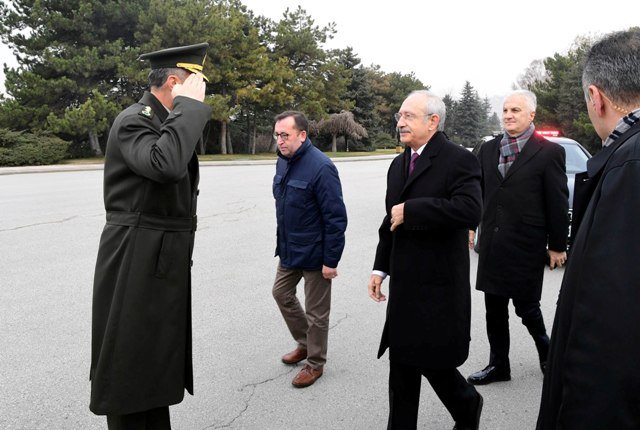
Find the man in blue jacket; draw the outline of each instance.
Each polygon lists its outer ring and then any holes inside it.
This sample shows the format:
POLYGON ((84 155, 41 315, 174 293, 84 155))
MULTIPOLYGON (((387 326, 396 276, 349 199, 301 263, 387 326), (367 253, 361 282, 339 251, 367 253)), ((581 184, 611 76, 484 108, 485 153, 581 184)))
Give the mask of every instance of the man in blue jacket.
POLYGON ((273 295, 292 336, 297 343, 297 348, 281 357, 284 363, 293 365, 307 358, 307 363, 291 382, 294 386, 300 388, 312 385, 323 373, 323 367, 326 361, 332 279, 338 275, 337 267, 344 248, 347 217, 338 172, 331 160, 315 147, 308 138, 308 122, 303 112, 287 111, 275 117, 274 137, 278 146, 278 158, 273 185, 273 193, 276 205, 277 229, 277 245, 275 255, 280 257, 273 289, 273 295), (296 287, 302 277, 305 281, 305 310, 296 297, 296 287))

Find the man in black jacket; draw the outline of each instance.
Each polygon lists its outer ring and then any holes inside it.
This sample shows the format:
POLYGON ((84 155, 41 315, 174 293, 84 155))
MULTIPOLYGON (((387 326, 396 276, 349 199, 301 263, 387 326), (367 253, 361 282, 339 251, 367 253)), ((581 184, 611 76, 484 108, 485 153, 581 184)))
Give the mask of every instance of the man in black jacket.
POLYGON ((480 171, 477 160, 469 151, 449 141, 443 133, 446 109, 441 99, 426 91, 415 91, 407 97, 396 115, 401 140, 408 148, 393 160, 387 175, 386 214, 379 229, 379 241, 368 287, 369 296, 378 303, 387 299, 381 290, 383 280, 388 274, 390 279, 387 315, 381 339, 378 358, 388 349, 390 364, 388 429, 415 429, 417 425, 421 382, 422 376, 426 378, 455 421, 456 430, 478 429, 483 399, 473 386, 467 383, 457 369, 468 357, 470 334, 470 315, 469 252, 467 248, 468 227, 476 225, 479 220, 481 208, 480 185, 480 171))
POLYGON ((159 51, 140 56, 151 61, 150 91, 145 93, 139 102, 122 111, 113 123, 107 144, 104 171, 104 199, 107 221, 100 240, 93 289, 91 386, 91 412, 106 416, 109 429, 170 429, 169 406, 182 401, 185 389, 193 394, 191 345, 191 259, 196 222, 198 164, 195 149, 212 111, 204 102, 205 86, 201 73, 208 44, 200 44, 159 51))
MULTIPOLYGON (((485 293, 486 324, 490 348, 489 364, 484 369, 469 376, 468 381, 477 385, 510 380, 508 303, 513 300, 516 312, 534 340, 541 368, 544 373, 549 342, 540 307, 544 268, 547 252, 550 259, 550 268, 561 267, 566 259, 566 246, 568 230, 568 192, 564 148, 537 135, 533 123, 536 107, 535 94, 525 90, 518 90, 506 97, 503 106, 503 118, 504 134, 482 145, 478 155, 482 170, 483 212, 476 288, 485 293)), ((470 233, 470 247, 473 242, 473 233, 470 233)))
POLYGON ((586 211, 579 226, 561 288, 552 333, 547 372, 544 381, 537 430, 573 429, 588 430, 612 429, 621 430, 640 429, 640 375, 638 368, 640 353, 640 271, 638 267, 640 248, 640 29, 636 28, 611 34, 594 45, 587 54, 582 79, 589 117, 603 144, 603 149, 588 161, 585 181, 576 181, 576 198, 584 195, 586 211))

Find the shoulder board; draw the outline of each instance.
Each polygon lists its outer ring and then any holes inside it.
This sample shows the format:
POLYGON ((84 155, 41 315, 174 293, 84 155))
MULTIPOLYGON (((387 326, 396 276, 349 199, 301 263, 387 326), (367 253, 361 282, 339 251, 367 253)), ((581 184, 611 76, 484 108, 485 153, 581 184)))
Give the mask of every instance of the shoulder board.
POLYGON ((150 106, 144 106, 144 107, 139 113, 139 115, 146 117, 150 119, 153 118, 154 113, 150 106))

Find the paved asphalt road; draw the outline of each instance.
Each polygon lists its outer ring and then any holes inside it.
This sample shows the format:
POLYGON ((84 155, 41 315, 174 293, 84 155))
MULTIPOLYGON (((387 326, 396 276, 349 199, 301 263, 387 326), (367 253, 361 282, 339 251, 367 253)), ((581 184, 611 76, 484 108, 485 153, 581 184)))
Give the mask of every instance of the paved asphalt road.
MULTIPOLYGON (((338 162, 349 218, 346 248, 334 286, 328 363, 323 377, 312 387, 297 390, 289 384, 297 369, 280 363, 280 356, 294 346, 270 293, 277 261, 274 257, 275 223, 271 186, 274 164, 203 166, 193 276, 193 314, 195 394, 171 409, 173 429, 386 429, 388 358, 375 359, 386 307, 368 299, 366 288, 377 240, 377 228, 382 218, 386 171, 390 159, 354 162, 338 162)), ((106 418, 92 415, 89 410, 90 323, 92 279, 99 237, 104 222, 101 170, 0 175, 0 429, 106 429, 106 418)), ((542 380, 533 343, 512 310, 512 381, 479 388, 486 401, 480 428, 495 430, 533 429, 537 415, 542 380)), ((461 371, 465 376, 487 364, 488 348, 485 333, 482 295, 473 289, 473 318, 471 354, 461 371)), ((421 400, 419 429, 450 429, 454 425, 449 415, 424 380, 421 400)), ((546 272, 543 311, 550 328, 562 271, 546 272)), ((472 252, 472 285, 475 281, 476 254, 472 252)))

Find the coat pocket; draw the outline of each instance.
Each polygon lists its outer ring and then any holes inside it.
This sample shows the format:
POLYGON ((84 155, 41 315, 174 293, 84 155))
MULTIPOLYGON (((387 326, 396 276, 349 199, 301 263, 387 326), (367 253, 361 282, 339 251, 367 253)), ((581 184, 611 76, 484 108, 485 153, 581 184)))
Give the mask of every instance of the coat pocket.
POLYGON ((311 188, 309 182, 292 179, 287 182, 286 199, 287 205, 295 208, 304 209, 308 207, 311 202, 313 197, 311 192, 311 188))
POLYGON ((173 253, 174 233, 164 232, 160 249, 157 260, 155 273, 154 276, 161 279, 165 278, 170 269, 170 267, 173 261, 173 253))
POLYGON ((288 235, 289 247, 289 264, 294 267, 308 267, 322 264, 323 255, 322 236, 322 232, 306 232, 304 233, 291 233, 288 235))

